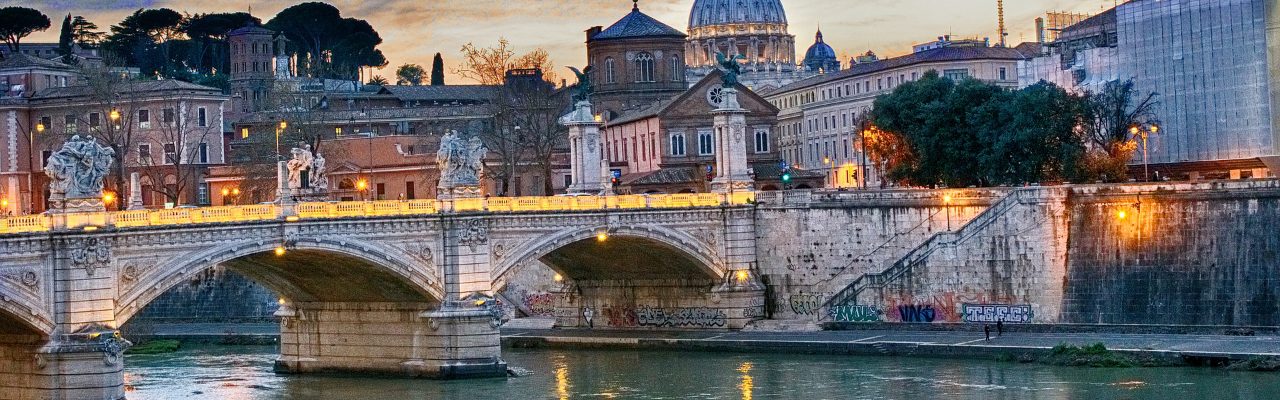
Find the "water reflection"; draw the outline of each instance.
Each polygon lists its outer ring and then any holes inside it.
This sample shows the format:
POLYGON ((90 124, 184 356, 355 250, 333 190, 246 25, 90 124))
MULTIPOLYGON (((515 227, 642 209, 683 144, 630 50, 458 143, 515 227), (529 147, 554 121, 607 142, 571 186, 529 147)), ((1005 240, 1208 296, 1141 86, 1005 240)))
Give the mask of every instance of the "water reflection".
POLYGON ((749 374, 753 366, 751 362, 742 362, 737 370, 742 373, 741 382, 738 387, 741 391, 743 400, 752 400, 752 393, 754 385, 752 376, 749 374))
POLYGON ((1077 399, 1280 399, 1280 378, 1271 373, 1251 373, 1189 368, 1133 369, 1087 369, 967 360, 961 360, 773 354, 738 354, 683 352, 504 350, 504 357, 510 365, 531 370, 529 377, 457 381, 412 380, 275 374, 270 371, 277 352, 274 347, 238 347, 193 347, 171 355, 129 356, 125 365, 129 399, 351 399, 355 398, 430 399, 513 399, 517 400, 601 398, 636 399, 760 399, 791 398, 820 399, 1014 399, 1054 400, 1077 399))

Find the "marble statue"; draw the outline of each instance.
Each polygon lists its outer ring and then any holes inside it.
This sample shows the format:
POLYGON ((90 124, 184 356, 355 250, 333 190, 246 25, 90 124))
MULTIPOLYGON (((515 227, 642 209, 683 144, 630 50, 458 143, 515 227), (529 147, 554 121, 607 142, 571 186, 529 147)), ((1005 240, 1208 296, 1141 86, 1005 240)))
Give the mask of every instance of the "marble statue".
POLYGON ((305 175, 310 168, 313 161, 313 156, 309 149, 296 147, 291 150, 291 158, 286 164, 288 171, 288 188, 293 189, 301 189, 305 187, 304 180, 309 180, 305 175))
POLYGON ((62 148, 48 158, 44 172, 51 178, 50 189, 51 199, 100 199, 103 194, 103 182, 114 160, 114 149, 100 145, 90 138, 76 135, 63 144, 62 148))
POLYGON ((328 190, 329 182, 327 175, 326 164, 325 158, 321 154, 316 153, 312 161, 312 164, 310 168, 310 187, 315 190, 323 191, 328 190))
POLYGON ((483 160, 488 151, 479 138, 462 139, 457 131, 450 131, 441 140, 439 149, 437 153, 437 162, 440 173, 440 187, 471 186, 478 186, 480 173, 483 168, 483 160))

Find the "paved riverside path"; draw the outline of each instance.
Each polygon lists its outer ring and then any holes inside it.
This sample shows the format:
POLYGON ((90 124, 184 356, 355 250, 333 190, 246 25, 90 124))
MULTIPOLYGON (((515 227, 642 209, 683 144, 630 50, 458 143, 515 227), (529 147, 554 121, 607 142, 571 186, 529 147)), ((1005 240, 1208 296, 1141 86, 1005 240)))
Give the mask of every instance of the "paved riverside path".
POLYGON ((1158 356, 1177 357, 1189 356, 1215 358, 1243 359, 1258 356, 1280 356, 1280 336, 1245 336, 1166 334, 1080 333, 1045 333, 1007 332, 999 338, 993 328, 991 341, 985 341, 982 332, 943 331, 872 330, 803 332, 763 332, 743 331, 723 332, 683 331, 633 331, 572 329, 530 330, 502 329, 503 345, 519 346, 657 348, 722 350, 727 351, 777 351, 843 354, 973 355, 994 355, 1006 352, 1019 353, 1039 353, 1062 343, 1085 345, 1101 342, 1109 349, 1127 352, 1148 353, 1158 356))
MULTIPOLYGON (((512 346, 597 347, 699 349, 734 351, 795 351, 813 353, 856 354, 949 354, 992 355, 1007 351, 1042 351, 1062 343, 1084 345, 1102 342, 1108 349, 1178 356, 1182 355, 1239 359, 1257 356, 1280 356, 1280 336, 1244 336, 1180 334, 1058 333, 1006 332, 1002 337, 993 332, 991 342, 985 341, 982 332, 956 331, 858 330, 803 332, 716 331, 654 331, 587 329, 548 329, 544 330, 503 328, 502 333, 503 343, 512 346)), ((158 324, 152 327, 153 335, 166 337, 273 336, 279 334, 279 324, 246 324, 186 323, 182 324, 158 324)))

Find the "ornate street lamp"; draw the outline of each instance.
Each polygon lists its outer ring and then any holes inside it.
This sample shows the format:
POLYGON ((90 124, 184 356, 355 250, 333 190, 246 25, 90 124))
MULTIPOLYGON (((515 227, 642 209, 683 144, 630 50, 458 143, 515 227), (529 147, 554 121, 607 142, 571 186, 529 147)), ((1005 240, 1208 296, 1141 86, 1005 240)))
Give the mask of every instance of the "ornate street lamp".
POLYGON ((1143 123, 1130 126, 1130 134, 1135 137, 1140 137, 1143 150, 1144 170, 1144 177, 1143 181, 1150 181, 1149 168, 1148 150, 1147 140, 1149 135, 1157 134, 1159 130, 1158 124, 1154 123, 1143 123))

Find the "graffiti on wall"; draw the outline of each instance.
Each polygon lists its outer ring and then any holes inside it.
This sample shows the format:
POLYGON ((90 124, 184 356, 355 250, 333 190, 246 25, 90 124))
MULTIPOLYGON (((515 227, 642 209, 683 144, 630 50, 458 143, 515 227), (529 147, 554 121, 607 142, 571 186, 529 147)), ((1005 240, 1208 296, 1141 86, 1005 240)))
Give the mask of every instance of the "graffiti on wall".
POLYGON ((555 298, 553 294, 549 293, 525 293, 521 300, 526 309, 529 310, 530 316, 553 316, 555 312, 555 298))
POLYGON ((799 315, 816 315, 818 312, 823 300, 821 296, 816 294, 796 294, 789 297, 790 306, 793 312, 799 315))
POLYGON ((828 314, 833 321, 838 322, 873 322, 880 321, 881 315, 881 311, 869 305, 858 305, 839 305, 831 306, 828 310, 828 314))
POLYGON ((748 319, 765 318, 765 300, 761 297, 754 297, 749 300, 748 305, 743 308, 743 316, 748 319))
POLYGON ((931 295, 919 296, 908 295, 894 296, 885 296, 884 301, 884 320, 894 322, 928 323, 935 322, 965 322, 965 312, 963 308, 965 304, 1015 304, 1017 300, 1004 296, 992 296, 985 293, 978 293, 974 294, 949 292, 939 292, 931 295))
POLYGON ((727 316, 723 311, 704 307, 690 308, 666 308, 641 306, 634 310, 639 326, 670 327, 725 327, 727 323, 727 316))
POLYGON ((1031 305, 1023 304, 1018 305, 1002 304, 963 304, 963 314, 964 322, 992 322, 1003 321, 1007 323, 1029 323, 1032 319, 1032 312, 1031 305))
POLYGON ((637 315, 634 309, 628 306, 614 306, 604 305, 601 310, 607 326, 614 327, 636 327, 639 325, 637 315))

